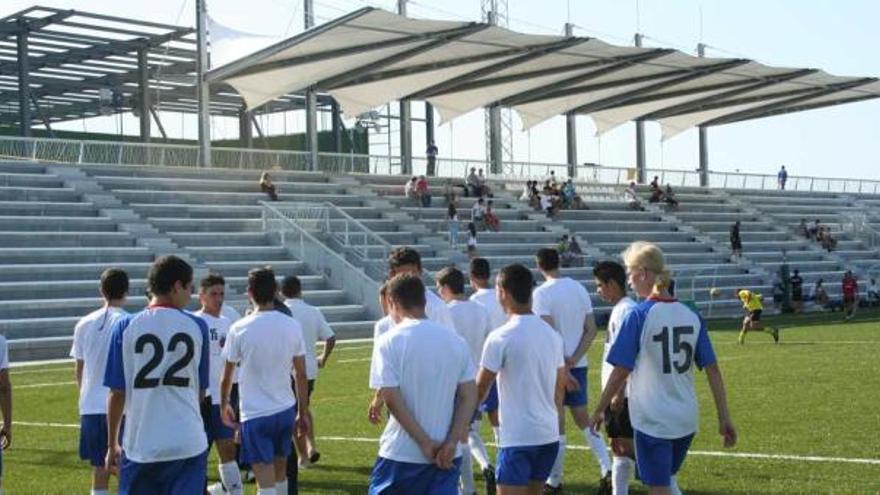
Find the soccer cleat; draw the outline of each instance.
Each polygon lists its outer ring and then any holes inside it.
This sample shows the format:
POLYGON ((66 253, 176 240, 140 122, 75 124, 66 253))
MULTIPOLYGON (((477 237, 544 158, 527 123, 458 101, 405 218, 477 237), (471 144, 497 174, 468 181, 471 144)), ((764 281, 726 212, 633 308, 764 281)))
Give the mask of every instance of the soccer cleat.
POLYGON ((554 487, 553 485, 545 484, 542 491, 542 495, 555 495, 564 493, 563 486, 562 484, 554 487))
POLYGON ((496 481, 495 470, 494 466, 490 465, 481 471, 484 478, 486 486, 486 491, 487 495, 496 495, 496 481))
POLYGON ((597 491, 597 495, 612 495, 612 474, 609 470, 599 481, 599 486, 597 491))
POLYGON ((302 460, 298 462, 298 469, 301 470, 306 470, 311 468, 312 466, 310 462, 306 460, 302 460))
POLYGON ((779 328, 777 327, 772 327, 771 332, 773 338, 775 343, 779 344, 779 328))
POLYGON ((244 482, 249 483, 254 482, 255 480, 255 476, 252 470, 248 469, 245 474, 244 478, 244 482))
POLYGON ((224 495, 228 493, 220 482, 217 482, 210 486, 209 486, 207 491, 209 495, 224 495))
POLYGON ((312 465, 313 464, 317 463, 320 459, 321 455, 319 451, 313 451, 309 456, 309 461, 312 465))

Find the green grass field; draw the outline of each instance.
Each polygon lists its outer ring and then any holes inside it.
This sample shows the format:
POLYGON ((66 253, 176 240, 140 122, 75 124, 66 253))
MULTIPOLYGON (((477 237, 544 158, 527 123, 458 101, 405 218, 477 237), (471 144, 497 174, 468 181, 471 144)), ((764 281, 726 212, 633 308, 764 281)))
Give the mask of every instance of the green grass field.
MULTIPOLYGON (((701 428, 680 476, 680 486, 688 494, 880 494, 880 331, 876 315, 864 314, 858 322, 840 324, 838 319, 786 318, 781 345, 773 345, 768 335, 751 334, 745 347, 736 344, 734 332, 714 331, 712 336, 727 384, 732 412, 741 440, 735 449, 722 451, 716 429, 715 413, 704 378, 698 377, 698 390, 702 411, 701 428)), ((77 397, 70 363, 14 368, 12 373, 16 427, 12 447, 3 454, 4 484, 9 494, 63 494, 88 493, 89 472, 86 464, 78 460, 77 397)), ((377 449, 376 439, 382 430, 368 423, 365 414, 370 392, 366 386, 370 344, 341 345, 319 379, 313 402, 322 460, 316 467, 300 474, 300 493, 363 494, 377 449)), ((569 450, 566 461, 567 493, 593 493, 599 470, 573 426, 569 428, 569 450)), ((602 345, 595 345, 590 351, 590 400, 595 401, 599 394, 598 367, 602 345)), ((212 456, 209 478, 217 480, 216 462, 212 456)), ((636 482, 631 493, 643 494, 647 491, 636 482)), ((713 327, 728 330, 736 325, 720 323, 713 327)), ((256 492, 251 484, 246 493, 256 492)))

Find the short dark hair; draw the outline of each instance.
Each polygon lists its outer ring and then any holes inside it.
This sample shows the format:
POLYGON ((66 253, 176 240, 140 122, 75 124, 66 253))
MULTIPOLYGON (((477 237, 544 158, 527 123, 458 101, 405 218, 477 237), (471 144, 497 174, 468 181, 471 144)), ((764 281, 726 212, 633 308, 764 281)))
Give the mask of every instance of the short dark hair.
POLYGON ((626 273, 624 267, 618 263, 613 261, 601 261, 595 265, 592 272, 594 277, 606 284, 612 281, 616 283, 622 291, 626 292, 626 273))
POLYGON ((417 250, 410 247, 398 247, 391 251, 388 260, 389 268, 393 270, 406 265, 415 264, 421 271, 421 257, 417 250))
POLYGON ((531 270, 520 264, 514 264, 503 267, 498 276, 498 283, 513 299, 517 304, 528 304, 531 299, 534 283, 534 279, 531 270))
POLYGON ((169 294, 176 283, 179 282, 184 286, 191 284, 193 277, 193 269, 185 260, 173 255, 167 255, 156 259, 152 265, 148 273, 148 289, 153 296, 160 296, 169 294))
POLYGON ((285 276, 282 282, 281 291, 284 296, 288 298, 297 298, 301 296, 302 292, 302 285, 300 279, 295 275, 289 275, 285 276))
POLYGON ((108 300, 115 300, 120 299, 128 293, 129 289, 129 278, 127 274, 124 270, 117 268, 109 268, 102 272, 100 280, 101 294, 108 300))
POLYGON ((469 267, 469 272, 472 277, 478 280, 488 280, 490 276, 490 265, 487 259, 480 257, 475 257, 470 260, 469 267))
POLYGON ((537 263, 539 268, 544 271, 551 271, 559 268, 560 264, 558 250, 551 248, 541 248, 536 252, 537 263))
POLYGON ((258 304, 266 304, 273 301, 277 292, 277 283, 274 272, 271 267, 261 267, 252 269, 248 273, 248 288, 254 301, 258 304))
POLYGON ((393 277, 388 283, 388 297, 396 305, 405 310, 424 308, 426 304, 425 287, 420 277, 414 274, 404 274, 393 277))
POLYGON ((465 287, 465 279, 463 273, 455 267, 446 267, 437 273, 435 277, 436 280, 439 285, 447 287, 455 294, 463 294, 465 287))
POLYGON ((211 273, 206 276, 200 280, 200 288, 203 292, 215 285, 221 285, 225 286, 225 281, 224 277, 215 273, 211 273))

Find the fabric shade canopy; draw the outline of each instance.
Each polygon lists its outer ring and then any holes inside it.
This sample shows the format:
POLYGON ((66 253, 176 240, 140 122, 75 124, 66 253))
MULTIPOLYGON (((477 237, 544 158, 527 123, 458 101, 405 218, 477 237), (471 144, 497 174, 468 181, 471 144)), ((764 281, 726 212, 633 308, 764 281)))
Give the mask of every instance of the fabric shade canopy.
POLYGON ((664 140, 695 126, 717 125, 880 97, 878 78, 834 76, 818 70, 772 67, 745 59, 695 57, 672 49, 616 46, 594 38, 524 34, 483 23, 410 19, 376 8, 363 8, 207 73, 208 82, 226 82, 238 91, 251 110, 283 94, 313 89, 332 95, 350 118, 394 100, 411 99, 430 101, 445 121, 482 107, 498 105, 516 110, 526 130, 559 114, 580 114, 592 117, 600 134, 631 120, 652 120, 661 123, 664 140))

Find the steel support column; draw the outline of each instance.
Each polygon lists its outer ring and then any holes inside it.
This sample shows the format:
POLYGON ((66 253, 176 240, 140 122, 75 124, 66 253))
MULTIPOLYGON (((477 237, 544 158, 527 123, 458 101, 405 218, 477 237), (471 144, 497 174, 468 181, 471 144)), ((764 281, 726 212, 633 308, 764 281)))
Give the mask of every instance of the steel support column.
POLYGON ((490 174, 501 174, 503 171, 503 161, 501 135, 501 121, 500 106, 494 105, 489 108, 490 139, 489 140, 490 174))
POLYGON ((333 144, 333 150, 337 153, 342 153, 342 123, 339 104, 335 99, 331 99, 331 124, 333 144))
MULTIPOLYGON (((566 116, 566 142, 568 173, 568 177, 573 178, 577 178, 577 165, 578 161, 577 154, 577 138, 576 115, 569 112, 566 116)), ((566 23, 564 32, 567 37, 573 36, 573 24, 566 23)))
MULTIPOLYGON (((709 182, 708 133, 707 126, 699 126, 699 178, 701 187, 709 187, 709 182)), ((699 43, 697 48, 698 56, 702 58, 705 56, 705 46, 703 43, 699 43)))
POLYGON ((150 142, 151 138, 151 119, 149 110, 150 106, 149 83, 148 49, 144 47, 137 50, 138 78, 138 99, 137 103, 139 112, 139 128, 141 141, 146 142, 150 142))
POLYGON ((435 131, 434 110, 432 104, 425 102, 425 123, 426 147, 435 141, 435 131))
MULTIPOLYGON (((411 116, 411 102, 405 98, 399 101, 399 132, 401 163, 401 175, 412 175, 412 160, 413 156, 412 141, 411 116)), ((406 18, 407 12, 407 0, 398 0, 397 5, 398 14, 406 18)))
POLYGON ((242 107, 239 111, 239 136, 240 146, 244 148, 253 148, 253 129, 251 119, 251 113, 246 108, 242 107))
MULTIPOLYGON (((640 183, 647 183, 647 171, 645 151, 644 122, 640 120, 636 120, 635 124, 636 138, 636 158, 637 180, 640 183)), ((635 46, 637 47, 641 47, 643 38, 641 34, 636 33, 634 38, 635 46)))
MULTIPOLYGON (((310 88, 306 91, 305 98, 306 128, 306 148, 309 153, 309 169, 313 171, 318 170, 318 137, 317 114, 317 94, 315 88, 310 88)), ((307 31, 315 26, 315 13, 313 0, 304 0, 304 27, 307 31)))
POLYGON ((26 23, 19 21, 19 29, 17 37, 18 79, 18 92, 20 135, 24 137, 31 137, 32 133, 31 126, 32 122, 31 103, 31 93, 29 72, 28 39, 28 33, 26 23))
POLYGON ((210 117, 210 96, 209 85, 205 78, 205 74, 208 70, 207 35, 207 11, 206 0, 197 0, 197 42, 198 46, 197 67, 198 100, 199 116, 198 122, 199 146, 199 166, 206 167, 211 167, 211 140, 210 117))

